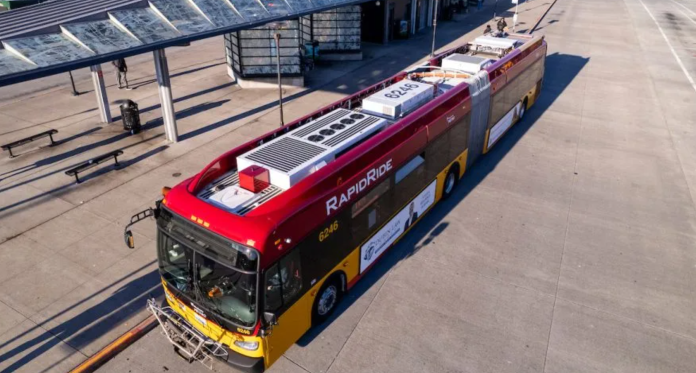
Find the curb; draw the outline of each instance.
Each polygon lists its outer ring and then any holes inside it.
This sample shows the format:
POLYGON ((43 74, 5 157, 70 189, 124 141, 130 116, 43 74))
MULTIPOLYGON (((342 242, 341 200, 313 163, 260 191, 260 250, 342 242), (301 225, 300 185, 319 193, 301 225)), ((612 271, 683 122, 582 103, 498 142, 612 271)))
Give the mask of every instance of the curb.
POLYGON ((143 321, 115 340, 75 368, 70 371, 70 373, 90 373, 95 371, 105 363, 153 329, 157 324, 157 320, 153 314, 143 321))
POLYGON ((551 4, 543 14, 539 17, 537 21, 531 29, 526 33, 531 34, 532 34, 540 24, 541 22, 545 17, 558 0, 553 0, 553 1, 551 4))

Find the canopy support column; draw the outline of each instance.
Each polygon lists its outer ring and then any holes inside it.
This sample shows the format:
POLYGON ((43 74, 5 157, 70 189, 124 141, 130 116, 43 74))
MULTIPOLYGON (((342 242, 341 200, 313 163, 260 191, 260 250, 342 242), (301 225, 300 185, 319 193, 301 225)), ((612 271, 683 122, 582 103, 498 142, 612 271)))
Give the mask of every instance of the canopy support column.
POLYGON ((100 64, 96 65, 90 66, 90 69, 94 86, 94 89, 96 96, 99 110, 102 123, 111 123, 112 121, 108 99, 102 70, 100 64))
POLYGON ((165 134, 168 141, 175 143, 178 141, 178 133, 171 91, 170 79, 167 61, 165 51, 164 49, 154 50, 153 53, 156 73, 161 104, 162 116, 165 129, 165 134))

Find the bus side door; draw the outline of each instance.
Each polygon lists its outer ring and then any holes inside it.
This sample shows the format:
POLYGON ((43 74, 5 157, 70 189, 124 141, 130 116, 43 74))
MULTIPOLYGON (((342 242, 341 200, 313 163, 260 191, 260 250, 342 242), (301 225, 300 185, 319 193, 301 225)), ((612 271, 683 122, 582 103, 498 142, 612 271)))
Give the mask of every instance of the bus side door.
POLYGON ((285 351, 295 343, 311 326, 311 310, 313 298, 303 287, 302 272, 299 250, 295 249, 267 270, 264 276, 265 308, 266 312, 273 312, 278 316, 277 325, 273 326, 269 336, 264 337, 265 348, 264 352, 265 364, 267 368, 281 357, 285 351))

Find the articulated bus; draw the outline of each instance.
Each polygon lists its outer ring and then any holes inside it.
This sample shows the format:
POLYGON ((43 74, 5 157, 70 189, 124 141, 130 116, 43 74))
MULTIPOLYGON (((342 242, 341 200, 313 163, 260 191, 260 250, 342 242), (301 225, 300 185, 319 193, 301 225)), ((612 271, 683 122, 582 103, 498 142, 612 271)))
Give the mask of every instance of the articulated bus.
POLYGON ((124 232, 127 245, 134 247, 130 225, 152 215, 157 221, 159 270, 166 298, 163 303, 147 302, 177 352, 191 361, 198 360, 209 366, 217 359, 244 371, 264 371, 313 326, 326 321, 352 286, 440 200, 449 197, 473 161, 490 150, 513 124, 522 120, 541 92, 547 46, 542 36, 510 34, 505 37, 481 37, 434 57, 418 67, 403 72, 221 155, 196 175, 171 188, 163 188, 163 197, 155 206, 134 216, 124 232))

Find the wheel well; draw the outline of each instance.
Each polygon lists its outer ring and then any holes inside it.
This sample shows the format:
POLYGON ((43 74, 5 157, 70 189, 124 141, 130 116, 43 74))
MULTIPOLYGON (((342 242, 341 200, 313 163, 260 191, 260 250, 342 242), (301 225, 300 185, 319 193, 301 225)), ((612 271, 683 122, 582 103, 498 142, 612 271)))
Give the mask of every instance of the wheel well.
POLYGON ((345 271, 339 270, 333 273, 328 277, 324 283, 325 284, 331 281, 339 281, 341 286, 341 291, 344 292, 347 290, 347 283, 345 271))
POLYGON ((460 173, 460 167, 459 162, 455 161, 450 167, 448 171, 449 174, 449 172, 454 170, 455 173, 456 171, 456 175, 457 179, 459 179, 460 173))

